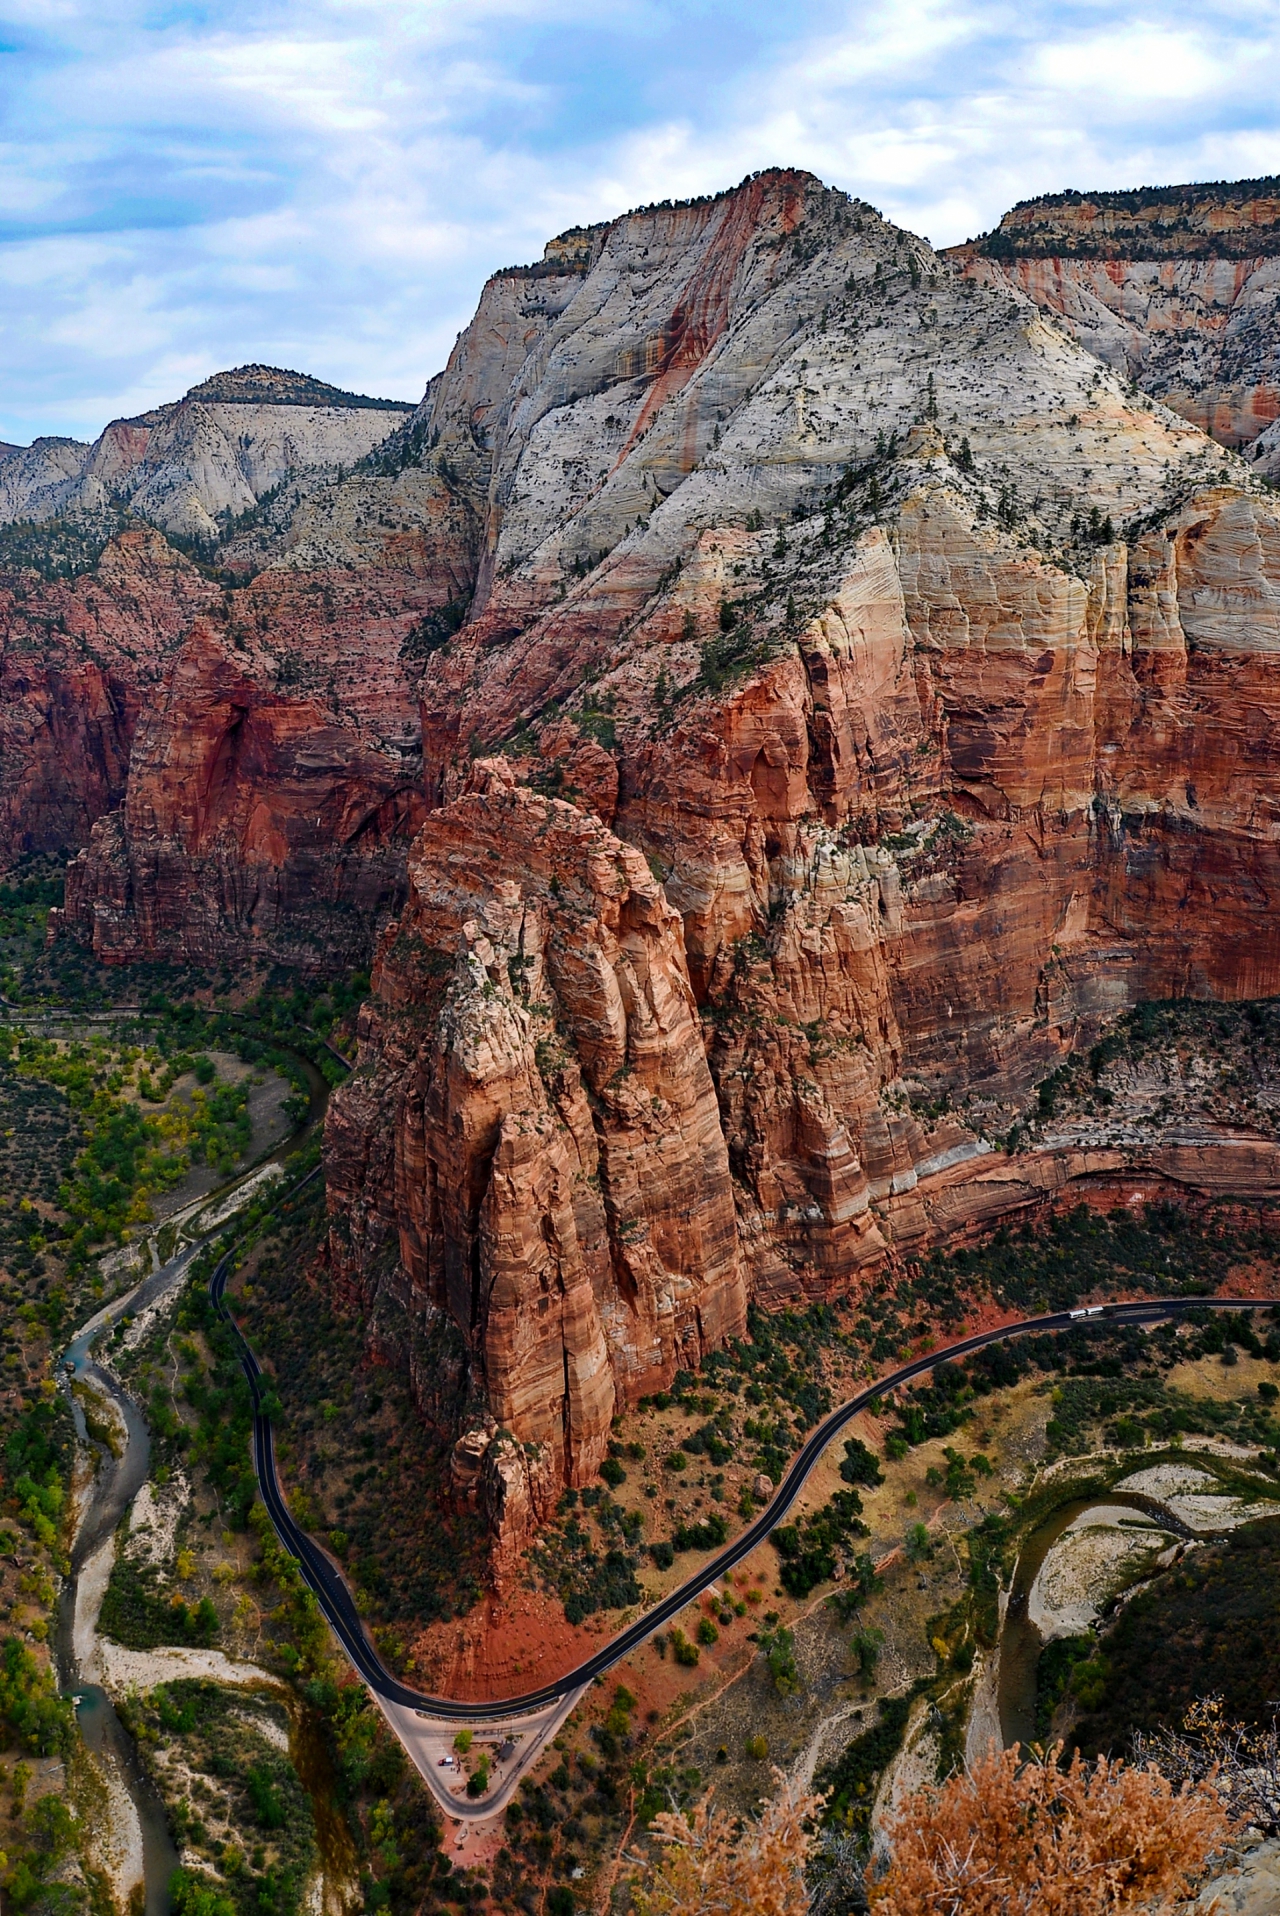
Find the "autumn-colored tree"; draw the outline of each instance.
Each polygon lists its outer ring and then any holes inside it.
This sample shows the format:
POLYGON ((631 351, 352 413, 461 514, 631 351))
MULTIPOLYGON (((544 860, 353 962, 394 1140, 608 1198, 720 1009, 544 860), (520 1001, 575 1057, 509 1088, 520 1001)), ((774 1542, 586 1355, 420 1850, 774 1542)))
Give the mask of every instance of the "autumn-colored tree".
POLYGON ((886 1871, 868 1887, 875 1916, 1105 1916, 1141 1908, 1146 1916, 1170 1909, 1228 1831, 1227 1815, 1211 1783, 1204 1781, 1176 1789, 1158 1771, 1101 1758, 1092 1766, 1076 1755, 1066 1769, 1058 1767, 1061 1746, 1027 1763, 1014 1750, 992 1755, 971 1769, 904 1799, 886 1832, 891 1856, 886 1871))
POLYGON ((774 1770, 777 1793, 763 1805, 760 1818, 746 1823, 731 1814, 713 1809, 710 1790, 688 1814, 666 1812, 655 1817, 650 1831, 662 1847, 658 1860, 630 1858, 643 1871, 633 1879, 632 1892, 636 1916, 798 1916, 809 1907, 803 1871, 814 1840, 804 1824, 821 1809, 822 1798, 800 1792, 774 1770))

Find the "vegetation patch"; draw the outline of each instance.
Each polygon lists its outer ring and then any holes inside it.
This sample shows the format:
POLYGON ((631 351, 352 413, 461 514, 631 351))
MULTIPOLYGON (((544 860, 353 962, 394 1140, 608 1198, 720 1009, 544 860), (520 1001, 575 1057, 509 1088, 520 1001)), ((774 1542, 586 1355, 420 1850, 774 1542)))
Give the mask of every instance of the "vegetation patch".
POLYGON ((190 1604, 179 1592, 164 1593, 160 1586, 159 1572, 154 1566, 141 1564, 122 1553, 116 1556, 98 1620, 102 1633, 125 1647, 140 1650, 166 1645, 212 1646, 220 1629, 217 1610, 208 1596, 190 1604))
POLYGON ((1074 1736, 1086 1753, 1122 1747, 1133 1730, 1150 1732, 1176 1727, 1199 1696, 1217 1695, 1230 1719, 1252 1725, 1270 1723, 1280 1691, 1280 1515, 1242 1526, 1225 1541, 1190 1552, 1126 1604, 1085 1668, 1098 1682, 1079 1697, 1088 1714, 1074 1736))

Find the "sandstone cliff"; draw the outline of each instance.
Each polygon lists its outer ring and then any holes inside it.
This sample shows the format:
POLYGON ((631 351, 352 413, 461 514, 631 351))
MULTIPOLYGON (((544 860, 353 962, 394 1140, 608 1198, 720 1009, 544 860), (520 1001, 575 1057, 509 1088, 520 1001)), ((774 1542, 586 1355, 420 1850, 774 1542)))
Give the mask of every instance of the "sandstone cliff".
POLYGON ((214 376, 176 402, 131 419, 113 421, 91 446, 67 439, 39 439, 31 447, 0 447, 0 524, 123 505, 163 530, 206 543, 222 538, 230 522, 254 510, 265 494, 314 473, 333 473, 365 457, 402 423, 412 408, 342 392, 317 380, 253 365, 214 376))
MULTIPOLYGON (((442 1403, 440 1347, 462 1331, 471 1386, 498 1425, 535 1450, 541 1466, 518 1494, 545 1517, 563 1481, 587 1482, 602 1460, 613 1411, 744 1329, 746 1300, 725 1144, 685 963, 680 920, 642 857, 578 807, 516 787, 506 762, 477 762, 470 791, 439 813, 414 849, 408 907, 380 944, 373 1002, 361 1021, 361 1065, 334 1113, 329 1156, 337 1287, 377 1321, 383 1281, 400 1287, 393 1303, 435 1350, 415 1379, 425 1408, 442 1422, 465 1407, 468 1381, 455 1376, 442 1403)), ((512 1450, 511 1464, 523 1480, 528 1451, 512 1450)))
MULTIPOLYGON (((410 905, 382 948, 355 1083, 335 1099, 328 1143, 335 1271, 389 1343, 430 1332, 417 1386, 426 1414, 472 1427, 457 1464, 516 1536, 557 1482, 591 1467, 612 1405, 671 1377, 683 1345, 646 1328, 660 1301, 730 1269, 691 1190, 718 1206, 727 1161, 738 1243, 729 1297, 823 1293, 896 1254, 1029 1202, 1095 1164, 1088 1151, 1009 1160, 999 1148, 1032 1079, 1124 1005, 1150 993, 1255 994, 1278 989, 1280 954, 1266 908, 1277 878, 1272 735, 1280 600, 1280 517, 1248 470, 1184 422, 1128 392, 1022 296, 956 278, 924 248, 799 175, 768 175, 715 202, 638 214, 591 239, 578 288, 485 416, 487 458, 451 468, 484 528, 471 619, 427 660, 420 692, 428 814, 414 851, 410 905), (717 1098, 718 1136, 701 1097, 659 1089, 662 1150, 629 1126, 621 1149, 598 1058, 631 1060, 631 1018, 584 1000, 568 969, 583 966, 599 991, 616 959, 599 931, 624 846, 641 851, 682 921, 683 961, 717 1098), (673 1202, 660 1221, 633 1193, 657 1163, 673 1202), (601 847, 585 892, 564 834, 601 847)), ((450 377, 471 377, 496 360, 490 323, 460 343, 450 377)))
POLYGON ((1107 364, 1232 448, 1247 450, 1262 473, 1280 476, 1280 180, 1272 179, 1108 193, 1059 195, 1022 203, 1006 215, 994 232, 951 253, 977 280, 1014 286, 1058 319, 1107 364))
MULTIPOLYGON (((961 270, 806 174, 774 171, 721 195, 561 236, 538 265, 498 274, 423 403, 351 473, 324 475, 221 548, 252 580, 214 583, 149 534, 129 535, 75 582, 14 578, 8 668, 41 629, 41 724, 14 729, 13 818, 45 788, 46 843, 84 844, 70 873, 65 925, 105 958, 279 958, 318 969, 378 951, 355 1079, 332 1102, 327 1141, 334 1281, 376 1345, 408 1366, 423 1413, 459 1439, 454 1472, 513 1544, 599 1462, 613 1412, 742 1328, 746 1302, 854 1285, 875 1266, 1117 1163, 1076 1138, 1041 1154, 1002 1150, 1035 1078, 1120 1009, 1147 995, 1244 996, 1280 990, 1276 932, 1280 516, 1253 467, 1106 368, 988 259, 961 270), (90 679, 130 567, 167 579, 110 711, 90 679), (104 767, 52 795, 65 742, 104 767)), ((36 679, 10 679, 19 717, 36 679)))
POLYGON ((99 818, 68 871, 65 922, 107 963, 166 955, 189 961, 283 961, 311 970, 357 966, 367 957, 376 925, 403 897, 407 845, 424 814, 412 634, 439 602, 442 587, 427 574, 370 570, 339 573, 264 572, 248 588, 221 594, 171 649, 134 732, 122 804, 99 818))

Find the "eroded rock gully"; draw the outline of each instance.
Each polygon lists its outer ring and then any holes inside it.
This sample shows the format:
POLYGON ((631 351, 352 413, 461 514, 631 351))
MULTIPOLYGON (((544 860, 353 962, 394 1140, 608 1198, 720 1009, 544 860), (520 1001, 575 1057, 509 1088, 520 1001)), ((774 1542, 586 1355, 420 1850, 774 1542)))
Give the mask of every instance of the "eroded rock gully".
MULTIPOLYGON (((791 534, 814 551, 821 607, 755 671, 663 710, 656 676, 675 673, 688 614, 702 631, 719 621, 720 556, 773 550, 775 535, 706 534, 675 585, 633 626, 585 697, 611 715, 617 778, 591 812, 518 782, 554 783, 567 765, 563 712, 510 754, 456 764, 463 791, 427 817, 410 863, 410 905, 383 941, 354 1084, 336 1097, 328 1141, 335 1277, 376 1323, 457 1327, 450 1404, 440 1405, 438 1364, 419 1385, 429 1415, 472 1425, 456 1467, 516 1546, 560 1488, 595 1471, 614 1408, 658 1387, 739 1320, 745 1298, 830 1294, 880 1263, 1040 1201, 1076 1178, 1107 1179, 1137 1161, 1155 1177, 1236 1193, 1243 1159, 1175 1143, 1134 1153, 1085 1141, 1008 1156, 997 1146, 1031 1080, 1120 1009, 1144 996, 1263 996, 1280 988, 1280 952, 1268 906, 1276 881, 1276 582, 1280 580, 1280 517, 1268 501, 1209 491, 1136 542, 1106 546, 1078 577, 979 522, 923 433, 892 532, 868 527, 852 550, 822 552, 820 521, 791 534)), ((1277 1183, 1276 1151, 1268 1145, 1249 1167, 1277 1183)))
MULTIPOLYGON (((422 406, 361 469, 320 486, 252 534, 263 569, 234 590, 178 560, 96 785, 79 772, 66 844, 94 825, 69 879, 65 926, 105 958, 263 955, 321 968, 378 949, 356 1073, 330 1107, 331 1278, 381 1350, 409 1369, 422 1412, 453 1439, 458 1494, 483 1501, 511 1550, 602 1457, 613 1413, 742 1328, 747 1302, 854 1286, 879 1263, 1126 1165, 1125 1151, 1077 1137, 1050 1151, 999 1150, 1030 1086, 1070 1046, 1144 995, 1255 996, 1280 990, 1276 895, 1280 515, 1251 465, 1115 377, 1003 273, 962 271, 806 174, 774 171, 720 196, 561 236, 538 266, 497 275, 422 406)), ((106 557, 93 576, 36 594, 70 624, 104 601, 106 557)), ((1155 1147, 1146 1168, 1212 1188, 1221 1163, 1155 1147)), ((14 757, 32 790, 58 761, 52 721, 14 757)))

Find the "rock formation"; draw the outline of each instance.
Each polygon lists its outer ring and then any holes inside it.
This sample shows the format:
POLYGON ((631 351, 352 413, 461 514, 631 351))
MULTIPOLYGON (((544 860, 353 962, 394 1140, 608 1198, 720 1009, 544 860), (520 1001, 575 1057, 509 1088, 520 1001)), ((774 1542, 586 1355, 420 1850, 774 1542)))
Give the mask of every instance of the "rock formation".
POLYGON ((1247 450, 1262 473, 1280 475, 1280 176, 1250 181, 1053 196, 1021 203, 987 236, 950 254, 979 281, 1014 286, 1069 327, 1104 362, 1235 450, 1247 450))
MULTIPOLYGON (((713 199, 652 208, 559 238, 538 265, 497 274, 424 401, 351 473, 325 475, 237 527, 219 550, 220 583, 169 554, 170 595, 91 738, 104 768, 47 811, 46 843, 84 844, 69 877, 65 927, 105 957, 274 958, 320 969, 377 951, 356 1073, 332 1103, 327 1139, 333 1281, 378 1348, 407 1365, 423 1413, 454 1439, 458 1494, 484 1503, 511 1546, 599 1464, 613 1412, 742 1329, 748 1299, 829 1293, 900 1257, 1124 1160, 1078 1136, 1046 1152, 1005 1150, 1033 1082, 1122 1008, 1147 995, 1254 996, 1280 990, 1274 911, 1280 807, 1280 515, 1256 468, 1107 368, 987 255, 952 263, 804 173, 773 171, 713 199)), ((25 581, 25 619, 55 630, 36 701, 58 716, 15 734, 14 818, 89 710, 96 631, 117 614, 105 580, 166 552, 155 535, 129 534, 75 581, 25 581)), ((1211 1176, 1174 1152, 1154 1166, 1166 1177, 1211 1176)))
POLYGON ((186 539, 217 541, 237 517, 254 511, 263 496, 302 476, 335 472, 365 457, 403 422, 413 408, 343 392, 311 378, 252 365, 217 375, 192 389, 184 399, 130 419, 113 421, 91 446, 63 438, 37 440, 31 447, 0 447, 0 524, 124 505, 145 520, 186 539))
MULTIPOLYGON (((726 1148, 685 962, 681 922, 641 855, 576 806, 517 787, 503 759, 473 766, 470 791, 440 812, 414 848, 407 908, 379 945, 374 1002, 361 1019, 362 1065, 335 1111, 328 1149, 336 1283, 367 1314, 377 1315, 380 1278, 402 1285, 396 1304, 420 1328, 444 1317, 464 1333, 491 1417, 550 1464, 537 1481, 553 1499, 563 1481, 588 1481, 603 1457, 613 1411, 744 1329, 746 1303, 726 1148)), ((426 1386, 438 1416, 439 1364, 426 1386)))
MULTIPOLYGON (((421 691, 428 814, 414 850, 409 907, 382 944, 355 1083, 336 1098, 328 1142, 335 1271, 375 1323, 431 1324, 452 1338, 450 1417, 470 1425, 458 1471, 478 1481, 494 1445, 531 1445, 544 1496, 593 1467, 611 1405, 669 1380, 683 1347, 637 1327, 697 1269, 719 1278, 703 1213, 681 1200, 633 1246, 634 1180, 655 1160, 630 1132, 620 1150, 598 1063, 603 1016, 564 984, 552 953, 608 977, 598 943, 602 879, 583 894, 562 834, 598 832, 604 870, 641 851, 679 916, 736 1210, 740 1295, 826 1294, 876 1266, 1118 1162, 1085 1149, 1011 1158, 999 1149, 1032 1080, 1120 1008, 1147 994, 1259 994, 1279 987, 1272 730, 1280 600, 1280 515, 1243 462, 1224 458, 1198 431, 1126 390, 1019 295, 954 279, 926 250, 799 176, 780 175, 714 203, 636 215, 592 237, 582 285, 488 411, 489 475, 456 469, 486 527, 471 619, 428 660, 421 691), (578 1378, 584 1349, 609 1378, 590 1408, 578 1378), (600 1186, 580 1192, 568 1230, 564 1195, 585 1170, 600 1186)), ((684 1189, 684 1166, 701 1158, 708 1202, 722 1190, 701 1099, 662 1091, 663 1189, 684 1189)), ((515 1464, 519 1487, 487 1498, 515 1526, 536 1520, 539 1492, 515 1464)), ((454 356, 459 379, 494 337, 481 322, 454 356)))

